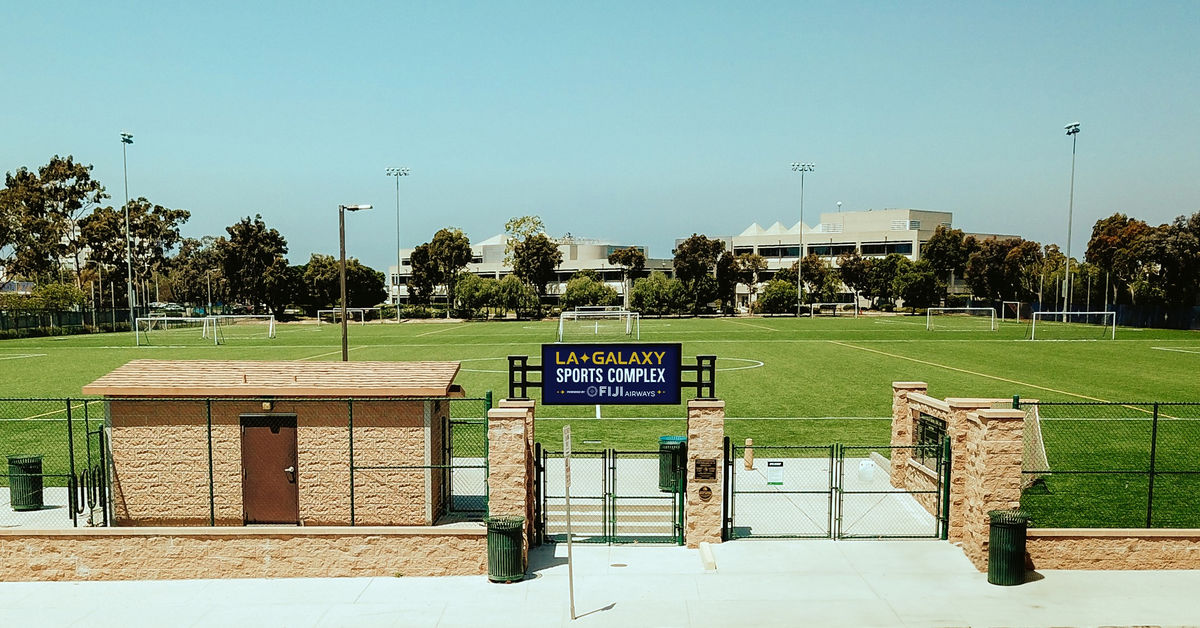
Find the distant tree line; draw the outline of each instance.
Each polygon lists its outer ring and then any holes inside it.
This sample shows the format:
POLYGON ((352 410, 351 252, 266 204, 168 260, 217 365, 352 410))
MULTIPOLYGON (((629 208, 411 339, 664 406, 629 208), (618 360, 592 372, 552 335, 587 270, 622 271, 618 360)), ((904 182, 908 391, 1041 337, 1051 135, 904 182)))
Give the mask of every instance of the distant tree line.
MULTIPOLYGON (((231 310, 281 315, 290 304, 310 311, 336 305, 340 297, 337 261, 330 256, 315 254, 303 265, 288 264, 288 245, 284 236, 263 222, 261 215, 249 216, 226 228, 224 235, 187 238, 180 231, 192 215, 187 210, 168 208, 140 196, 117 208, 104 202, 110 198, 102 184, 92 177, 92 166, 55 155, 47 164, 34 170, 23 167, 7 174, 0 195, 0 290, 16 281, 30 281, 38 287, 30 295, 7 293, 0 302, 0 310, 13 311, 88 307, 120 309, 127 308, 127 259, 132 269, 133 288, 141 308, 154 301, 175 302, 206 308, 210 301, 231 310)), ((352 259, 347 261, 347 303, 354 307, 375 306, 386 299, 383 274, 352 259)))

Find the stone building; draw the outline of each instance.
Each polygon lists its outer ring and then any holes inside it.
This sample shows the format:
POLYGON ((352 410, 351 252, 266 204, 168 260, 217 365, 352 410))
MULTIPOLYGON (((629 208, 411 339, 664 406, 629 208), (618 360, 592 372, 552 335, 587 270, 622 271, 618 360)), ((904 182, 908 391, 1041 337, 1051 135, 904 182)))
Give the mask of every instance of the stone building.
POLYGON ((449 491, 446 469, 449 400, 464 393, 453 383, 460 364, 456 362, 281 362, 133 360, 83 388, 84 394, 104 396, 110 433, 113 518, 117 526, 245 525, 249 524, 399 526, 432 526, 446 509, 449 491))

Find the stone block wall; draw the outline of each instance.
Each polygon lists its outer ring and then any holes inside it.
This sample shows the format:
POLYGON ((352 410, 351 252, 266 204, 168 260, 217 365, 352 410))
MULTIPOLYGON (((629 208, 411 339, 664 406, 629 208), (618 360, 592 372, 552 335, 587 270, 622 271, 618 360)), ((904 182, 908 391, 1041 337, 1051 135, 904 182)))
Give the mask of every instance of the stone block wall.
POLYGON ((1027 552, 1033 569, 1082 569, 1089 570, 1114 569, 1127 570, 1200 569, 1200 530, 1194 529, 1034 529, 1028 531, 1027 552))
POLYGON ((535 476, 532 472, 532 456, 527 445, 527 411, 532 411, 532 407, 503 407, 503 402, 501 407, 488 410, 488 511, 490 516, 525 516, 524 553, 528 553, 533 522, 531 515, 535 476))
POLYGON ((987 557, 990 523, 988 511, 1017 508, 1020 504, 1021 488, 1021 463, 1023 440, 1024 413, 1018 410, 982 409, 967 415, 967 434, 965 448, 965 500, 962 509, 962 545, 964 553, 981 571, 987 569, 987 557))
POLYGON ((0 581, 176 579, 217 578, 365 577, 476 575, 486 573, 486 535, 482 524, 410 528, 263 528, 107 528, 38 531, 0 530, 0 581))
MULTIPOLYGON (((110 407, 114 523, 119 526, 205 525, 209 523, 208 439, 205 400, 111 400, 110 407)), ((295 414, 297 418, 297 479, 301 525, 346 525, 350 519, 350 472, 349 411, 345 400, 275 401, 267 412, 260 401, 212 401, 211 408, 214 519, 217 525, 243 525, 241 414, 295 414)), ((419 466, 439 463, 442 447, 434 447, 443 421, 431 420, 427 430, 425 401, 354 401, 354 457, 356 466, 419 466)), ((394 469, 386 470, 357 470, 354 479, 356 525, 431 525, 440 511, 440 486, 435 489, 438 474, 426 469, 394 469)))
POLYGON ((725 402, 718 400, 689 400, 687 407, 687 475, 684 526, 684 534, 687 547, 696 548, 701 542, 722 543, 723 512, 724 434, 725 402), (696 468, 698 459, 716 460, 716 478, 711 480, 697 480, 696 468))

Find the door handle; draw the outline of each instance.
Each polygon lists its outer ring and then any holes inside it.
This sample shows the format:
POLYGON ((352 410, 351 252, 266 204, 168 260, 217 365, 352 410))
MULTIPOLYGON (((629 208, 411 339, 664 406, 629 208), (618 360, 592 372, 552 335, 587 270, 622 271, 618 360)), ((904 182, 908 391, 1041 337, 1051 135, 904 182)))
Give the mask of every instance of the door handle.
POLYGON ((289 482, 293 483, 296 481, 295 476, 295 465, 283 469, 284 472, 288 474, 288 478, 289 482))

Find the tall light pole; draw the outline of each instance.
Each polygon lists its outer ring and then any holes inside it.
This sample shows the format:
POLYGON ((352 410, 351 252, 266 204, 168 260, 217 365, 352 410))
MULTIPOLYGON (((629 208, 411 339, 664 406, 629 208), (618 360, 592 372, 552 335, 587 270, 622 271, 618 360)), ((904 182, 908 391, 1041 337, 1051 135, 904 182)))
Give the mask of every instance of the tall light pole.
POLYGON ((346 211, 370 210, 373 206, 369 204, 362 204, 358 205, 339 205, 339 235, 340 263, 341 329, 342 335, 341 340, 342 362, 348 361, 347 300, 346 277, 345 233, 344 228, 344 215, 346 211))
MULTIPOLYGON (((1064 126, 1066 134, 1072 138, 1072 159, 1068 216, 1068 230, 1066 246, 1066 290, 1064 310, 1069 311, 1073 285, 1071 278, 1071 248, 1073 213, 1073 194, 1077 136, 1080 130, 1080 123, 1076 122, 1064 126)), ((1066 323, 1066 315, 1064 314, 1063 319, 1066 323)))
POLYGON ((402 268, 402 261, 400 231, 401 220, 400 209, 400 178, 409 175, 410 171, 408 167, 390 167, 386 169, 386 175, 395 177, 396 183, 397 237, 396 235, 397 258, 397 270, 395 282, 395 295, 396 317, 397 323, 401 322, 400 303, 400 279, 402 268))
POLYGON ((129 309, 129 322, 132 330, 136 324, 134 309, 134 297, 132 275, 132 264, 131 237, 129 215, 129 204, 126 146, 133 143, 133 137, 131 133, 121 131, 120 136, 122 144, 124 179, 125 203, 124 208, 125 236, 127 248, 127 297, 129 309))
POLYGON ((797 280, 798 298, 797 316, 799 317, 803 300, 803 278, 802 265, 804 257, 804 215, 803 211, 804 203, 804 176, 806 172, 815 170, 815 165, 812 163, 808 163, 792 162, 791 167, 792 171, 800 173, 801 177, 800 206, 800 221, 799 225, 800 241, 798 254, 797 271, 798 276, 797 280))

